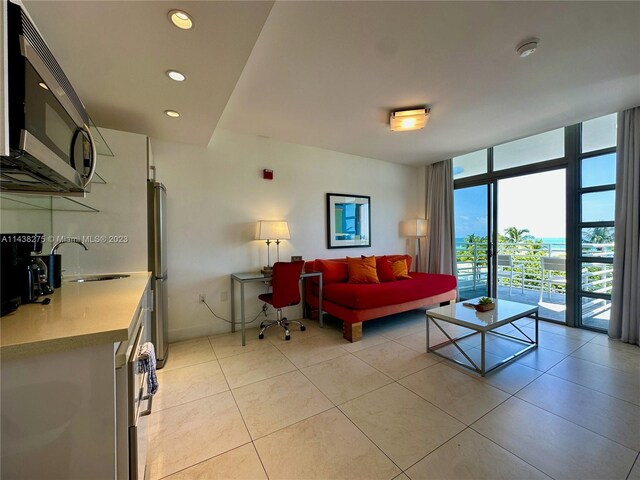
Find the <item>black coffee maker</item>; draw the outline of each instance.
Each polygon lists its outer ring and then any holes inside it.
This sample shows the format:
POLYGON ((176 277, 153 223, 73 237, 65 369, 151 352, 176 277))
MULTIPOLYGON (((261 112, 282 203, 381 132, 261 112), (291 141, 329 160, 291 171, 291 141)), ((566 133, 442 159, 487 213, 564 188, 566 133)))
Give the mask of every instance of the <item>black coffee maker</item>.
POLYGON ((46 265, 42 260, 33 255, 41 253, 44 240, 44 234, 24 233, 5 233, 0 235, 1 269, 0 287, 1 291, 1 316, 9 313, 17 308, 21 304, 36 302, 40 296, 51 294, 53 290, 48 283, 46 265))

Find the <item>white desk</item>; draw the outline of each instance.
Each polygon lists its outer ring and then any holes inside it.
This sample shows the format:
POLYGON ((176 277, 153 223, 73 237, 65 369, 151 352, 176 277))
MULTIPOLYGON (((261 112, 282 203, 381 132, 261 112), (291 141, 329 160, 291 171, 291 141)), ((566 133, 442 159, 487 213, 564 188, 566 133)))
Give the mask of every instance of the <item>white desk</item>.
MULTIPOLYGON (((268 282, 271 278, 271 274, 263 274, 260 272, 248 272, 244 273, 235 273, 231 274, 230 279, 231 286, 230 290, 231 294, 231 312, 232 332, 236 331, 235 324, 235 284, 237 281, 240 285, 240 309, 242 340, 242 346, 246 346, 245 335, 245 298, 244 287, 246 283, 257 282, 268 282)), ((308 277, 319 277, 319 292, 318 296, 319 302, 318 308, 319 312, 319 325, 323 328, 322 301, 323 280, 321 272, 311 272, 307 273, 303 272, 300 276, 301 280, 308 277)), ((304 305, 305 297, 304 282, 303 281, 301 297, 304 305)))

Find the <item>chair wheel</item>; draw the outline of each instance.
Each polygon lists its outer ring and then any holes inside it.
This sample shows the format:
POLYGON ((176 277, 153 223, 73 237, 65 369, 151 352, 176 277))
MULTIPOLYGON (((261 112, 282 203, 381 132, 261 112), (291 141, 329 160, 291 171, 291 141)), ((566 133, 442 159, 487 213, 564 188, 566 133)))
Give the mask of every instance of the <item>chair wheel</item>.
POLYGON ((306 326, 302 325, 301 324, 300 331, 304 331, 306 330, 306 326))
POLYGON ((259 339, 264 339, 264 334, 259 334, 259 339))
POLYGON ((291 337, 290 335, 285 335, 285 339, 286 341, 290 341, 291 337))

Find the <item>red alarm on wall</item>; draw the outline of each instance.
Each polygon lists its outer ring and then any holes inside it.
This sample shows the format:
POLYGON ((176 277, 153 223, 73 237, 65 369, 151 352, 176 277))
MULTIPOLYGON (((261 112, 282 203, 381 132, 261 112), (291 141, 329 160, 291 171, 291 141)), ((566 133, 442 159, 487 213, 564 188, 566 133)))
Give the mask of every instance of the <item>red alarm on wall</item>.
POLYGON ((272 180, 273 178, 273 170, 268 169, 264 169, 263 172, 263 178, 268 180, 272 180))

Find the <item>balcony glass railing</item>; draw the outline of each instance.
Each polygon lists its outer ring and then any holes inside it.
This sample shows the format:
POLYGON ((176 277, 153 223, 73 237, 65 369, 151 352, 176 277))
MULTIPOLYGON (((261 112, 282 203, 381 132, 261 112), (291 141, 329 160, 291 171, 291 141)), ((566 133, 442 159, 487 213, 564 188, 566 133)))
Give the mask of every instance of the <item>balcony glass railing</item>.
MULTIPOLYGON (((540 241, 528 241, 519 243, 502 242, 498 244, 498 253, 501 265, 498 266, 498 296, 502 298, 507 297, 515 301, 541 306, 541 316, 563 321, 566 302, 566 243, 544 243, 540 241), (552 261, 546 261, 550 256, 552 261)), ((488 275, 487 243, 481 242, 459 242, 456 245, 457 272, 460 297, 464 299, 486 294, 488 275)), ((611 294, 613 277, 613 265, 609 263, 583 262, 581 266, 581 278, 580 291, 603 294, 611 294)), ((582 255, 592 258, 613 258, 613 243, 581 243, 582 255)), ((610 302, 597 299, 582 298, 582 317, 609 309, 610 302)))

